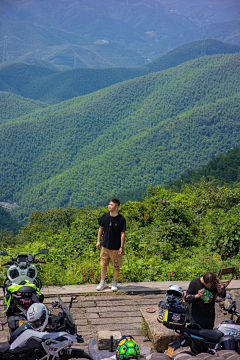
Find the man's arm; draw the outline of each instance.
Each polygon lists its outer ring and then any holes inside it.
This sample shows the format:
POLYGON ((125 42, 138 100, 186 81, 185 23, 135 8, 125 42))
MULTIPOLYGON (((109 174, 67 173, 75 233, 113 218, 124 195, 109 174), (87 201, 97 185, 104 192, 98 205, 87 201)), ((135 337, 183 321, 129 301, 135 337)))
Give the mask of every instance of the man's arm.
POLYGON ((186 302, 191 303, 195 302, 197 299, 202 298, 200 297, 204 295, 204 289, 201 289, 197 291, 195 289, 194 281, 191 281, 189 285, 189 287, 186 294, 186 299, 185 297, 186 302))
POLYGON ((119 253, 118 251, 119 254, 123 254, 124 250, 125 238, 125 232, 121 232, 121 245, 119 249, 119 253))
POLYGON ((96 247, 99 251, 101 245, 100 244, 102 233, 103 235, 103 230, 104 228, 100 226, 98 232, 98 237, 96 247))

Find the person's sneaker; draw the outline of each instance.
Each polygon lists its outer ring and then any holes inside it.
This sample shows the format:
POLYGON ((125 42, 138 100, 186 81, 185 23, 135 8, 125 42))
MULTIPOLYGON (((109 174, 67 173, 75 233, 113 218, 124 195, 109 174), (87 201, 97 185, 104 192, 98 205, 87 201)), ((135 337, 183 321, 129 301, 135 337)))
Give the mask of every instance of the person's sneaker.
POLYGON ((101 281, 97 287, 96 286, 97 291, 98 289, 99 291, 104 289, 108 286, 105 280, 101 280, 101 281))
POLYGON ((118 281, 112 281, 111 286, 111 290, 114 291, 118 291, 117 282, 118 281))

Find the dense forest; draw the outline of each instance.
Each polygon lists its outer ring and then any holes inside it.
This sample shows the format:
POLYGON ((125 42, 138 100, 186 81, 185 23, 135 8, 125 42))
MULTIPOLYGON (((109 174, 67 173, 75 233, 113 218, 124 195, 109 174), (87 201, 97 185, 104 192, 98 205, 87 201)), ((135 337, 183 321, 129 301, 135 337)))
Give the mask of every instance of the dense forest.
POLYGON ((181 173, 191 169, 195 170, 215 156, 239 145, 239 111, 240 101, 239 54, 204 57, 185 63, 177 67, 127 81, 88 95, 76 98, 51 106, 1 125, 2 138, 0 159, 1 175, 1 200, 11 202, 15 201, 22 206, 17 209, 19 217, 24 217, 34 210, 65 206, 101 205, 105 199, 131 189, 142 188, 157 184, 164 184, 179 177, 181 173))
MULTIPOLYGON (((160 186, 148 188, 141 202, 128 201, 120 207, 120 212, 126 218, 127 224, 125 253, 123 265, 118 282, 144 281, 189 280, 200 275, 206 271, 212 271, 216 273, 221 267, 237 266, 236 279, 240 274, 240 259, 239 255, 240 241, 240 188, 230 189, 202 181, 201 183, 186 185, 182 193, 175 193, 160 186)), ((49 248, 49 254, 43 257, 49 263, 40 267, 40 276, 44 285, 62 285, 95 283, 99 282, 100 276, 99 251, 96 250, 96 244, 98 228, 98 218, 107 211, 107 207, 100 207, 91 210, 87 208, 73 208, 69 207, 34 212, 30 215, 28 224, 22 229, 18 235, 7 238, 8 246, 6 242, 0 243, 10 256, 15 256, 20 253, 28 253, 35 254, 42 248, 49 248)), ((111 265, 107 277, 107 281, 111 281, 113 269, 111 265)), ((4 279, 5 270, 1 269, 0 278, 4 279)), ((6 262, 6 257, 0 257, 1 263, 6 262)))
POLYGON ((56 71, 56 69, 47 69, 42 66, 27 65, 22 63, 4 63, 0 65, 0 91, 5 91, 20 95, 24 97, 45 102, 48 104, 53 104, 75 97, 85 95, 124 81, 177 66, 185 62, 199 58, 205 54, 210 55, 233 53, 240 53, 240 46, 227 44, 216 40, 209 39, 204 41, 195 41, 173 50, 162 56, 158 59, 143 66, 131 68, 111 68, 106 69, 102 68, 98 69, 92 68, 79 68, 67 71, 56 71), (203 52, 203 44, 205 49, 203 52))
POLYGON ((0 102, 1 106, 0 119, 0 125, 7 122, 13 121, 13 120, 16 116, 20 117, 46 107, 48 106, 44 103, 39 101, 36 101, 31 99, 27 99, 23 97, 7 92, 1 91, 0 94, 0 102))
POLYGON ((4 208, 0 206, 0 235, 1 245, 3 242, 3 238, 7 238, 12 234, 8 234, 10 233, 17 234, 21 228, 22 226, 12 215, 10 211, 5 210, 4 208))
POLYGON ((172 189, 176 191, 180 191, 185 188, 183 183, 194 183, 199 182, 203 180, 207 182, 214 181, 216 184, 221 186, 226 185, 231 188, 236 187, 240 182, 240 146, 236 146, 225 154, 221 154, 211 159, 209 163, 203 166, 199 169, 195 171, 193 170, 188 170, 186 174, 181 174, 180 179, 176 179, 175 181, 171 181, 166 184, 166 189, 172 189))

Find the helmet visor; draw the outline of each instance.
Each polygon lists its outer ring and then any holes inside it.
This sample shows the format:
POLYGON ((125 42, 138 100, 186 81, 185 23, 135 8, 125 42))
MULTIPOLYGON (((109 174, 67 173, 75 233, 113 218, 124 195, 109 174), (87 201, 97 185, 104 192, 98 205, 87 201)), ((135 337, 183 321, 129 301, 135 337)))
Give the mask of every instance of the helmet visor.
POLYGON ((172 295, 176 297, 182 297, 182 294, 179 292, 175 290, 168 290, 167 293, 167 295, 172 295))
POLYGON ((32 325, 34 329, 36 329, 40 328, 46 319, 46 310, 43 310, 42 316, 38 319, 33 321, 31 321, 31 325, 32 325))

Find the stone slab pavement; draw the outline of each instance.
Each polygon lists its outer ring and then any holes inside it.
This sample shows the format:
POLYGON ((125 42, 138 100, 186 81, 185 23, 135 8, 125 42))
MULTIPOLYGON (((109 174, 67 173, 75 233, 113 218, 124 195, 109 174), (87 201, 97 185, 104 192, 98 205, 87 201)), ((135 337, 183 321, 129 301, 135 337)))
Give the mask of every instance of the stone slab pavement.
MULTIPOLYGON (((152 343, 142 333, 142 327, 143 319, 139 308, 156 306, 161 298, 163 300, 164 294, 145 293, 132 295, 122 294, 114 294, 104 293, 106 294, 90 295, 75 295, 71 311, 77 327, 78 333, 82 335, 85 342, 78 346, 87 351, 89 339, 96 338, 97 331, 101 330, 120 331, 124 335, 132 335, 140 346, 152 348, 152 343)), ((9 340, 8 326, 6 324, 3 329, 0 328, 0 343, 9 340)), ((51 303, 57 300, 57 296, 50 297, 46 296, 44 300, 44 304, 51 309, 51 303)), ((0 323, 4 323, 7 319, 3 314, 3 306, 1 301, 0 306, 0 323)), ((71 296, 67 296, 65 295, 60 298, 68 305, 70 302, 71 296)), ((56 314, 60 311, 56 309, 52 309, 52 314, 56 314)))
MULTIPOLYGON (((143 319, 140 309, 145 309, 154 307, 157 308, 158 303, 164 296, 166 290, 173 282, 146 282, 119 284, 119 290, 116 294, 111 291, 110 287, 100 292, 96 292, 96 284, 87 285, 61 286, 43 287, 42 290, 45 296, 44 304, 51 309, 51 303, 57 300, 57 295, 60 295, 63 301, 69 304, 71 296, 74 296, 73 306, 71 311, 77 325, 78 333, 82 335, 85 341, 81 346, 84 350, 88 350, 88 343, 91 338, 95 338, 98 330, 113 330, 121 331, 123 336, 127 334, 132 335, 140 345, 152 347, 152 342, 146 338, 142 327, 143 319)), ((9 337, 8 328, 6 324, 0 331, 0 342, 8 341, 9 337)), ((6 318, 3 313, 3 293, 0 291, 0 324, 5 322, 6 318)), ((235 280, 230 283, 227 289, 240 289, 240 280, 235 280)), ((187 290, 189 282, 177 281, 175 283, 181 286, 183 290, 187 290)), ((57 310, 53 308, 52 313, 56 314, 57 310)))

